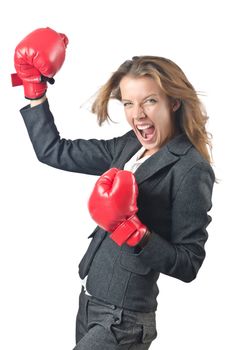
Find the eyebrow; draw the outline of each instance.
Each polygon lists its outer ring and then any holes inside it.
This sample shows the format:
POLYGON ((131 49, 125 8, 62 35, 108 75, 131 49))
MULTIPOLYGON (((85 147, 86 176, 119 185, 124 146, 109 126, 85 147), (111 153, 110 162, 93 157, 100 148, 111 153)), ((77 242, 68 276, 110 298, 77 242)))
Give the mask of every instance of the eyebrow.
MULTIPOLYGON (((142 100, 145 100, 153 96, 160 96, 158 94, 154 93, 152 94, 147 96, 142 100)), ((126 99, 121 99, 121 101, 130 101, 132 100, 126 99)))

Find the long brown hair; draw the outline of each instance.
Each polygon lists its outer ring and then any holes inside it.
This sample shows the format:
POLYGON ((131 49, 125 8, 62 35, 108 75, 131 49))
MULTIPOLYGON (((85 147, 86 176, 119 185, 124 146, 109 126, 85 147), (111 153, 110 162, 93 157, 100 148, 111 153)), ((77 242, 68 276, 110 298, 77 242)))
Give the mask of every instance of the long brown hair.
POLYGON ((112 75, 108 81, 101 87, 95 100, 92 106, 92 112, 97 114, 99 126, 106 120, 111 118, 108 113, 108 103, 111 98, 121 101, 121 94, 119 86, 121 80, 124 76, 129 75, 135 77, 147 76, 153 78, 168 97, 172 99, 179 99, 181 103, 180 107, 175 113, 176 123, 180 130, 186 134, 190 141, 205 159, 210 163, 212 162, 211 153, 212 148, 211 141, 211 136, 206 130, 205 126, 208 119, 205 109, 199 98, 197 93, 194 88, 178 65, 169 59, 156 56, 136 56, 129 60, 125 61, 112 75))

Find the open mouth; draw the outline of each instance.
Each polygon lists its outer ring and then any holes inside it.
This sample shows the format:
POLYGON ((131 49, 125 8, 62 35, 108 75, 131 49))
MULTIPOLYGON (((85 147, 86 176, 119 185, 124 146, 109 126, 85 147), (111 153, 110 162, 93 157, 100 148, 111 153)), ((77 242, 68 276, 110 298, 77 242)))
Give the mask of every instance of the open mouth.
POLYGON ((149 124, 146 124, 142 125, 137 125, 136 128, 139 132, 143 139, 147 141, 151 140, 153 138, 155 131, 155 129, 154 125, 149 124))

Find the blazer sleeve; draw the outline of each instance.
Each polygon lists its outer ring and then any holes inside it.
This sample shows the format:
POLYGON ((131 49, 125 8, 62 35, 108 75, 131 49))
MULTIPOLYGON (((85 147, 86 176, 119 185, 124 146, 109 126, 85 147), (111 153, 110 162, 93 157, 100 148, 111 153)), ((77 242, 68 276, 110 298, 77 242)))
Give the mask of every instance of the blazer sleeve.
POLYGON ((166 240, 156 233, 152 232, 148 242, 139 254, 140 259, 154 270, 179 279, 185 282, 189 282, 195 279, 198 271, 202 264, 205 257, 205 252, 204 245, 208 238, 208 234, 206 229, 212 218, 207 214, 212 205, 211 201, 213 185, 215 180, 212 168, 204 162, 200 162, 193 166, 184 177, 181 182, 173 200, 172 207, 172 220, 171 241, 166 240))
POLYGON ((107 170, 108 170, 112 161, 115 149, 117 138, 109 140, 98 140, 94 139, 86 140, 82 139, 72 140, 61 138, 55 124, 53 116, 49 108, 47 99, 45 102, 32 108, 28 106, 25 107, 20 110, 26 126, 37 157, 41 162, 56 168, 68 171, 96 175, 100 175, 107 170))

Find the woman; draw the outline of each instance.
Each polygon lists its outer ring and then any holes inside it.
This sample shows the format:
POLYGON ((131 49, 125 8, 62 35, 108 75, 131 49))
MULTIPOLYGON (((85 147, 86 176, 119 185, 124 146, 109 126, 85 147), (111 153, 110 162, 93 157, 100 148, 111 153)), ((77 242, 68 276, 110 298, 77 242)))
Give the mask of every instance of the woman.
MULTIPOLYGON (((194 279, 205 257, 204 245, 208 237, 206 229, 211 219, 208 213, 211 207, 212 188, 215 180, 213 171, 211 167, 210 142, 205 126, 207 118, 196 92, 180 68, 172 61, 162 57, 150 56, 135 57, 123 63, 115 72, 101 89, 93 105, 93 112, 97 114, 100 125, 109 117, 107 107, 110 98, 115 98, 123 103, 126 117, 132 130, 122 136, 108 140, 87 140, 79 139, 71 141, 60 138, 45 95, 47 87, 45 83, 27 76, 29 70, 25 68, 25 62, 36 77, 43 75, 50 78, 56 73, 57 68, 49 75, 44 74, 44 65, 24 57, 24 66, 20 60, 22 56, 22 48, 36 46, 37 56, 43 57, 41 51, 50 53, 51 47, 38 47, 36 39, 31 32, 29 41, 27 36, 16 49, 15 66, 18 74, 23 81, 25 96, 32 100, 29 106, 24 107, 21 111, 37 156, 40 161, 57 168, 69 171, 96 175, 100 176, 89 199, 89 211, 98 225, 90 237, 91 241, 87 250, 79 265, 79 273, 83 282, 76 325, 76 349, 148 349, 157 335, 155 319, 158 291, 157 282, 160 272, 188 283, 194 279)), ((47 55, 45 65, 51 67, 51 55, 47 55)))

